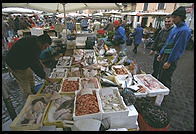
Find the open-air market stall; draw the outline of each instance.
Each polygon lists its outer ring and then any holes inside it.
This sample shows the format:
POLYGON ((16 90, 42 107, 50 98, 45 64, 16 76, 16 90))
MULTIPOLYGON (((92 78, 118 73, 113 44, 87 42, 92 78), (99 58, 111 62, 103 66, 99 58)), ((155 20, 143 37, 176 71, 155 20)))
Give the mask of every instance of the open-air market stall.
MULTIPOLYGON (((52 70, 51 76, 57 83, 52 84, 45 82, 32 100, 30 96, 25 106, 21 112, 11 124, 11 128, 14 130, 39 130, 56 128, 56 131, 61 128, 65 131, 70 130, 101 130, 105 130, 112 131, 113 129, 117 130, 123 128, 126 130, 140 130, 138 119, 139 114, 134 104, 136 100, 134 98, 143 98, 157 96, 169 95, 169 89, 167 88, 156 79, 149 74, 136 74, 134 64, 133 62, 127 64, 127 60, 121 56, 117 54, 115 49, 111 47, 104 47, 104 40, 102 43, 98 42, 92 49, 80 49, 74 48, 66 50, 65 55, 59 58, 56 67, 52 70), (42 111, 42 116, 38 115, 39 120, 35 120, 36 115, 36 110, 42 111), (26 106, 32 104, 32 110, 26 106), (87 125, 92 122, 92 127, 87 125), (28 111, 28 115, 23 111, 28 111), (36 96, 45 96, 41 98, 36 96), (100 126, 100 128, 94 127, 96 126, 100 126)), ((162 100, 158 96, 157 101, 159 106, 162 100)))
MULTIPOLYGON (((77 37, 68 41, 65 52, 57 59, 58 61, 50 76, 55 82, 52 84, 46 81, 42 85, 36 95, 29 96, 23 109, 13 121, 10 126, 12 130, 35 130, 39 131, 46 130, 65 130, 63 131, 72 130, 109 130, 115 129, 117 130, 121 128, 128 130, 139 130, 138 125, 138 118, 139 114, 134 104, 137 98, 158 96, 156 102, 156 104, 160 105, 164 96, 169 94, 169 90, 156 79, 148 74, 136 74, 136 66, 131 58, 130 59, 125 55, 116 51, 113 47, 106 44, 108 43, 107 36, 98 36, 94 33, 81 33, 82 38, 77 37)), ((34 31, 33 32, 39 33, 39 32, 34 31)))

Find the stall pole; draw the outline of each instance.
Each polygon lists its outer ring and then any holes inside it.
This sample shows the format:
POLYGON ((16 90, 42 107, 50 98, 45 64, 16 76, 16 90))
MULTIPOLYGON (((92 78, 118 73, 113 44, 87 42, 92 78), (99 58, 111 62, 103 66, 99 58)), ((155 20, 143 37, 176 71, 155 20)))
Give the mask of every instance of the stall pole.
POLYGON ((64 12, 64 23, 66 31, 66 35, 65 33, 66 37, 66 43, 67 41, 67 24, 66 26, 67 23, 65 15, 65 4, 67 3, 62 3, 64 12))
POLYGON ((12 120, 13 121, 17 115, 12 104, 10 99, 9 98, 7 90, 7 86, 6 88, 5 83, 6 82, 2 81, 2 91, 3 101, 4 101, 9 114, 12 120))

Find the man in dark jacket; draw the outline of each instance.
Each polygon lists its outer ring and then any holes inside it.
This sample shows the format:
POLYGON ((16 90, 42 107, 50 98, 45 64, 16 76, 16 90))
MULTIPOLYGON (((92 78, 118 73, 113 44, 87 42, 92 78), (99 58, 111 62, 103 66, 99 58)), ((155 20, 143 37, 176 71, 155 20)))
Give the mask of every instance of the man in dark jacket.
POLYGON ((159 78, 158 76, 159 81, 163 83, 166 87, 171 88, 171 79, 174 71, 175 71, 177 64, 177 62, 179 58, 183 53, 184 52, 189 40, 190 40, 191 34, 190 28, 187 25, 184 20, 186 19, 186 12, 185 7, 181 6, 172 13, 172 15, 173 21, 176 26, 171 30, 169 35, 160 52, 159 56, 157 57, 157 61, 161 62, 160 63, 160 65, 159 78))
POLYGON ((173 22, 171 16, 166 16, 164 21, 165 23, 165 27, 162 28, 159 32, 154 40, 154 44, 153 42, 151 50, 150 53, 150 55, 153 55, 155 51, 153 66, 153 70, 152 77, 153 75, 156 79, 158 74, 159 68, 159 63, 161 63, 157 61, 157 58, 160 51, 163 45, 167 39, 168 36, 170 31, 173 27, 173 22))
POLYGON ((5 60, 7 64, 9 69, 16 79, 17 83, 18 81, 19 86, 23 93, 25 98, 27 99, 28 95, 33 94, 34 92, 34 82, 32 70, 41 78, 53 83, 53 80, 47 77, 46 74, 43 69, 43 66, 39 58, 40 56, 41 51, 48 47, 52 42, 52 41, 49 35, 48 34, 44 34, 37 37, 38 36, 31 36, 19 39, 12 47, 9 51, 7 55, 5 60))

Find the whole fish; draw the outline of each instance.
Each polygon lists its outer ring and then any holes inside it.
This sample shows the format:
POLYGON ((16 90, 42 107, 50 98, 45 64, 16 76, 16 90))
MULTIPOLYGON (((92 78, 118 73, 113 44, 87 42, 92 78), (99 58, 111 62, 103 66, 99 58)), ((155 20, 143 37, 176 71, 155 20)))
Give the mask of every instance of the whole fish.
POLYGON ((67 100, 62 103, 56 110, 57 111, 58 111, 62 109, 66 109, 71 107, 72 105, 73 107, 73 102, 74 102, 72 98, 71 100, 67 100))

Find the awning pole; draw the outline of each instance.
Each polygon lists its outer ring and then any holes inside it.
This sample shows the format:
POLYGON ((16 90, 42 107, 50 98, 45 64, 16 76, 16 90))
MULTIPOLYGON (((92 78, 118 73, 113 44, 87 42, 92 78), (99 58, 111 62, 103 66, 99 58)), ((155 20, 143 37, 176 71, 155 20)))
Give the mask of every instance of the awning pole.
POLYGON ((67 41, 67 24, 66 26, 67 23, 65 13, 65 4, 67 3, 62 3, 64 11, 64 23, 66 31, 66 35, 65 33, 66 37, 66 43, 67 41))

